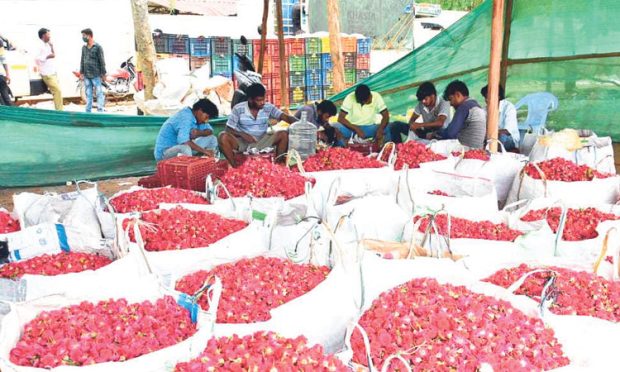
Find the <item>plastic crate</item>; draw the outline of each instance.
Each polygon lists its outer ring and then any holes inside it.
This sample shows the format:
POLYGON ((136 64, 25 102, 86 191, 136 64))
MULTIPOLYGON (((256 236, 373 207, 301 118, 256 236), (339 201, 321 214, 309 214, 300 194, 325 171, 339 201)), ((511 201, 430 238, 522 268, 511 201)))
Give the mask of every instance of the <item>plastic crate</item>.
POLYGON ((289 70, 292 72, 302 72, 306 70, 306 60, 304 56, 301 56, 291 55, 288 60, 289 62, 289 70))
MULTIPOLYGON (((265 46, 265 57, 269 56, 274 57, 279 57, 279 47, 278 40, 271 40, 267 39, 265 46)), ((255 58, 258 60, 258 56, 260 55, 261 45, 261 40, 253 40, 253 50, 255 58)))
POLYGON ((191 56, 190 59, 190 70, 195 70, 200 68, 205 65, 210 65, 212 60, 208 57, 199 57, 191 56))
POLYGON ((310 86, 306 87, 306 101, 311 102, 319 101, 323 98, 322 87, 320 86, 310 86))
POLYGON ((362 38, 357 40, 357 53, 359 54, 363 54, 367 55, 371 53, 371 49, 372 39, 370 38, 362 38))
POLYGON ((305 56, 305 40, 301 38, 289 38, 285 40, 285 49, 286 55, 291 56, 305 56))
POLYGON ((330 41, 329 36, 323 36, 325 37, 321 37, 321 53, 330 53, 330 41))
POLYGON ((331 58, 331 55, 327 53, 323 53, 322 55, 321 53, 321 69, 326 70, 330 70, 334 67, 333 66, 331 58))
POLYGON ((346 52, 344 53, 343 54, 343 58, 344 68, 347 69, 355 69, 356 67, 356 53, 346 52))
POLYGON ((356 53, 357 51, 357 38, 353 36, 342 36, 341 39, 341 48, 343 53, 356 53))
POLYGON ((358 54, 356 60, 356 64, 355 68, 359 70, 369 70, 370 68, 370 55, 366 55, 358 54))
POLYGON ((308 53, 305 57, 306 70, 319 70, 322 68, 321 63, 321 55, 319 54, 314 54, 308 55, 308 53))
POLYGON ((305 80, 306 76, 305 72, 290 72, 289 75, 289 80, 290 86, 291 88, 304 87, 306 86, 306 82, 305 80))
POLYGON ((186 35, 168 35, 169 52, 175 54, 185 54, 189 55, 189 37, 186 35))
POLYGON ((232 73, 232 59, 229 57, 223 57, 213 56, 211 59, 211 69, 214 75, 217 73, 232 73))
POLYGON ((146 188, 155 188, 162 187, 162 183, 160 178, 158 174, 154 174, 154 175, 144 177, 139 179, 138 182, 138 186, 146 188))
POLYGON ((232 54, 232 50, 231 39, 228 37, 211 37, 211 51, 213 56, 224 57, 230 57, 232 54))
POLYGON ((357 70, 356 73, 357 76, 356 79, 358 82, 369 77, 370 75, 370 74, 369 70, 357 70))
POLYGON ((168 38, 169 37, 165 34, 153 34, 153 39, 156 52, 157 53, 170 53, 168 38), (158 35, 160 36, 155 36, 158 35))
POLYGON ((322 81, 322 77, 321 70, 306 70, 306 86, 311 87, 319 87, 323 84, 322 81))
POLYGON ((290 90, 289 99, 289 103, 292 104, 301 104, 305 103, 305 87, 298 87, 296 88, 291 88, 290 90))
POLYGON ((306 38, 305 41, 305 46, 306 54, 318 54, 322 53, 322 43, 320 38, 316 37, 312 37, 310 38, 306 38))
POLYGON ((335 94, 334 89, 332 85, 324 85, 323 88, 323 99, 327 99, 331 97, 335 94))
POLYGON ((210 38, 202 37, 198 37, 196 38, 190 38, 190 55, 197 57, 211 57, 211 42, 210 38))
POLYGON ((332 86, 333 84, 333 72, 330 70, 321 70, 321 81, 324 86, 332 86))
POLYGON ((227 168, 227 162, 218 161, 214 158, 206 157, 180 156, 165 160, 158 163, 158 172, 162 180, 162 184, 184 189, 205 192, 205 180, 210 173, 216 178, 222 177, 227 168))
POLYGON ((245 54, 250 59, 252 59, 253 51, 253 46, 251 41, 250 41, 245 45, 243 45, 239 39, 233 39, 232 42, 232 54, 238 53, 241 54, 245 54))
POLYGON ((345 69, 344 74, 344 80, 345 84, 354 84, 356 81, 356 70, 354 69, 345 69))

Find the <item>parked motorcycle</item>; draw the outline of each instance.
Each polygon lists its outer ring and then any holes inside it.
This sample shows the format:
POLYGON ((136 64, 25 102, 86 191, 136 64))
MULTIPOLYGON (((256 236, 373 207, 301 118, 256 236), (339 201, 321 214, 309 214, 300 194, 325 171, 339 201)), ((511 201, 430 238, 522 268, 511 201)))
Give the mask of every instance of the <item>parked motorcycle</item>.
MULTIPOLYGON (((137 72, 135 66, 132 61, 133 57, 129 57, 126 61, 121 64, 120 68, 110 74, 106 75, 105 81, 102 81, 102 86, 105 96, 124 97, 130 93, 130 88, 137 76, 137 72)), ((83 102, 86 102, 86 97, 84 81, 80 77, 81 75, 79 71, 73 71, 74 76, 78 77, 76 90, 77 89, 83 102)), ((94 92, 93 96, 97 96, 94 92)))
MULTIPOLYGON (((238 68, 234 72, 235 78, 238 84, 238 88, 235 90, 231 104, 233 108, 238 103, 247 101, 247 96, 246 91, 249 86, 256 83, 262 84, 262 76, 255 71, 255 67, 252 61, 247 56, 245 53, 234 53, 238 61, 238 68)), ((247 39, 242 35, 240 39, 242 45, 247 45, 247 39)))

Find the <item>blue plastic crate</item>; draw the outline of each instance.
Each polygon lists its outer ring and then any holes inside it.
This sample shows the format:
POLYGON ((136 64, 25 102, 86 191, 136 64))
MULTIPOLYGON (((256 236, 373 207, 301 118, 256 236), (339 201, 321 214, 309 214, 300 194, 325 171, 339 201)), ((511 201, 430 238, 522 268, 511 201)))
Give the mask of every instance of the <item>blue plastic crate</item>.
POLYGON ((364 55, 370 54, 371 50, 372 39, 370 38, 363 38, 357 40, 357 53, 360 54, 366 54, 364 55))
POLYGON ((306 90, 306 100, 309 102, 313 102, 322 100, 323 96, 323 90, 321 86, 316 86, 318 87, 307 87, 306 90))
POLYGON ((176 54, 189 54, 189 37, 186 35, 168 35, 169 53, 176 54))
POLYGON ((306 86, 310 87, 323 85, 322 82, 322 71, 320 70, 306 70, 306 86))
POLYGON ((333 74, 332 70, 321 70, 321 81, 324 86, 326 85, 329 86, 333 85, 333 74))
POLYGON ((305 78, 306 77, 304 72, 290 72, 289 75, 289 80, 290 88, 291 88, 306 87, 305 78))
POLYGON ((190 38, 190 55, 197 57, 211 57, 211 42, 210 38, 202 37, 196 38, 190 38))
POLYGON ((228 79, 232 79, 232 73, 230 72, 212 72, 212 76, 222 76, 228 79))
POLYGON ((322 54, 321 55, 321 68, 324 70, 331 70, 333 67, 331 59, 331 55, 328 53, 324 53, 322 54))
POLYGON ((228 56, 229 59, 232 54, 232 45, 230 37, 211 37, 211 49, 212 55, 217 56, 223 57, 228 56))

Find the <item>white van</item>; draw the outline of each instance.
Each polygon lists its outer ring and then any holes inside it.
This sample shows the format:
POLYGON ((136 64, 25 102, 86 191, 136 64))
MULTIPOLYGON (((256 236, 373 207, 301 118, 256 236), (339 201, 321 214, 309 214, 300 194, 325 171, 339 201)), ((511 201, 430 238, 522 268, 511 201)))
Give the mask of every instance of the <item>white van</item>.
POLYGON ((11 81, 9 85, 13 96, 17 99, 23 97, 34 96, 45 93, 47 89, 40 75, 34 59, 24 52, 17 50, 10 50, 4 52, 8 68, 11 81))

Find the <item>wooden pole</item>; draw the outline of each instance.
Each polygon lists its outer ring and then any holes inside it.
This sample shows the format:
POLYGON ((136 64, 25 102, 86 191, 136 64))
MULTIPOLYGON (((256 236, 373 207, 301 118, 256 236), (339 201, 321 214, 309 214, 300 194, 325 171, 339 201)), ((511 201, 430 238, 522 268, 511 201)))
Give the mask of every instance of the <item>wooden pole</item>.
POLYGON ((144 96, 145 100, 154 99, 153 90, 156 83, 155 66, 156 52, 148 18, 148 4, 147 0, 132 0, 131 2, 134 27, 134 36, 136 41, 137 53, 137 63, 142 73, 144 80, 144 96))
POLYGON ((330 51, 333 68, 333 76, 334 92, 340 92, 345 89, 343 57, 341 43, 339 17, 339 9, 338 0, 327 0, 328 26, 330 41, 330 51))
POLYGON ((500 74, 500 84, 506 89, 507 75, 508 71, 509 51, 509 47, 511 32, 512 17, 513 3, 514 0, 506 0, 506 6, 504 22, 504 33, 502 51, 502 56, 500 74))
POLYGON ((282 0, 276 0, 276 12, 277 24, 278 30, 277 29, 278 36, 279 48, 280 69, 281 89, 281 106, 285 108, 289 107, 288 81, 287 77, 286 72, 287 61, 285 55, 285 47, 283 29, 282 2, 282 0))
POLYGON ((269 6, 270 0, 264 0, 263 12, 261 28, 261 37, 260 48, 258 68, 258 73, 262 75, 263 74, 264 60, 266 45, 267 26, 268 20, 269 6))
POLYGON ((498 127, 499 117, 499 95, 500 69, 503 38, 503 27, 504 5, 504 0, 493 0, 493 8, 491 38, 491 46, 489 70, 488 85, 488 92, 489 102, 487 110, 488 114, 487 121, 487 139, 494 140, 490 142, 491 152, 497 152, 498 127))

